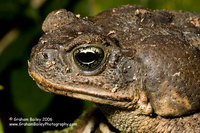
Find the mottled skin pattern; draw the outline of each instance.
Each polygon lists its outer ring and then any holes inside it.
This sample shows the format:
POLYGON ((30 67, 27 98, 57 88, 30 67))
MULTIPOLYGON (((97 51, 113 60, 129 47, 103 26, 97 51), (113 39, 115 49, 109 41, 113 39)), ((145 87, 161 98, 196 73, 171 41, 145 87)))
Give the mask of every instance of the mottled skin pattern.
POLYGON ((196 133, 200 131, 200 34, 200 14, 189 12, 158 10, 153 11, 139 6, 127 5, 105 11, 93 17, 87 17, 83 18, 65 10, 60 10, 50 13, 44 22, 42 28, 44 32, 37 45, 32 49, 31 58, 29 65, 29 73, 41 88, 46 91, 82 99, 95 102, 112 125, 119 130, 125 132, 179 132, 196 133), (73 55, 75 50, 86 46, 98 47, 104 51, 104 57, 95 69, 82 68, 77 64, 73 55))

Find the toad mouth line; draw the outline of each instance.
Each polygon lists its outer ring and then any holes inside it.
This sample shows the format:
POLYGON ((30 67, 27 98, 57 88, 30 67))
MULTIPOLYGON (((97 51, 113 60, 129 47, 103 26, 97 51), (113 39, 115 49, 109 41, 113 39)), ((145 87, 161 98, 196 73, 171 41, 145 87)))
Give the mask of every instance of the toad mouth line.
POLYGON ((124 107, 125 104, 130 104, 132 100, 129 98, 120 96, 115 94, 116 95, 111 95, 111 93, 105 91, 99 90, 98 91, 104 92, 102 93, 94 92, 97 91, 97 89, 95 88, 90 88, 84 89, 80 87, 66 87, 65 85, 53 84, 46 80, 41 76, 37 74, 34 72, 29 72, 32 77, 38 82, 38 86, 44 90, 50 92, 56 93, 57 94, 66 95, 70 97, 86 100, 90 101, 94 101, 98 103, 104 103, 112 104, 110 103, 117 105, 115 106, 120 106, 120 105, 124 107), (92 91, 86 91, 88 90, 94 90, 92 91), (102 95, 99 95, 100 94, 102 95))

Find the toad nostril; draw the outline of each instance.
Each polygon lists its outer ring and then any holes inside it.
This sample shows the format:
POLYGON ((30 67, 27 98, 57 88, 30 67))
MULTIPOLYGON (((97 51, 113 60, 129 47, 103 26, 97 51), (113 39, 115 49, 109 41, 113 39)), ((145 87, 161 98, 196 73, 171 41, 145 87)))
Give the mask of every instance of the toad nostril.
POLYGON ((58 51, 55 49, 46 49, 38 53, 38 59, 44 61, 52 61, 56 59, 58 55, 58 51))
POLYGON ((44 59, 48 59, 48 54, 46 53, 42 53, 42 54, 44 58, 44 59))

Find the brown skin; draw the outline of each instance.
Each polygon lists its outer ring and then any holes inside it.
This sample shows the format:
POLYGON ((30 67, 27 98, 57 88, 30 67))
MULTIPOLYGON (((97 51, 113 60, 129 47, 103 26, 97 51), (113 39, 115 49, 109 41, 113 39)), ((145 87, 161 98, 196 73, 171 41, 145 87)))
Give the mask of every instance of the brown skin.
POLYGON ((45 33, 40 39, 39 43, 32 49, 31 58, 29 65, 29 73, 39 86, 46 91, 95 102, 112 125, 119 130, 125 132, 188 132, 192 133, 200 131, 200 42, 200 15, 195 13, 189 12, 172 11, 158 10, 152 11, 143 7, 127 5, 105 11, 93 17, 85 18, 81 18, 65 10, 61 10, 50 13, 44 22, 42 28, 45 33))

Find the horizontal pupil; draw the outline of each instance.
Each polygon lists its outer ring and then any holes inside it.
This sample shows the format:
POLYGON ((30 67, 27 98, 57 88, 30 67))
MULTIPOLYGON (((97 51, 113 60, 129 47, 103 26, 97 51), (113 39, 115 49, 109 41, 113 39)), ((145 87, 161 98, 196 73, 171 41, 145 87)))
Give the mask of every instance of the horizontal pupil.
POLYGON ((98 68, 102 62, 104 58, 104 53, 103 49, 102 49, 98 47, 91 46, 87 46, 85 47, 81 47, 75 50, 73 54, 74 60, 77 66, 81 69, 85 71, 92 71, 98 68))
POLYGON ((82 52, 78 54, 77 53, 76 57, 80 62, 85 64, 92 63, 93 62, 99 58, 99 55, 91 52, 88 52, 84 53, 86 52, 82 52))

